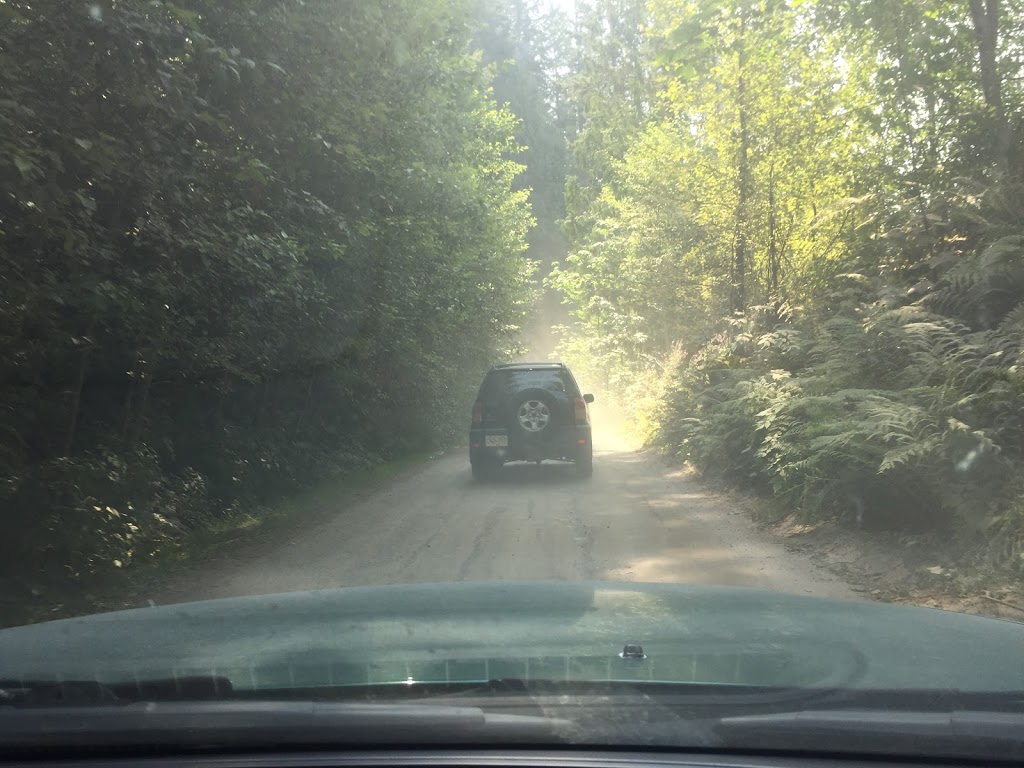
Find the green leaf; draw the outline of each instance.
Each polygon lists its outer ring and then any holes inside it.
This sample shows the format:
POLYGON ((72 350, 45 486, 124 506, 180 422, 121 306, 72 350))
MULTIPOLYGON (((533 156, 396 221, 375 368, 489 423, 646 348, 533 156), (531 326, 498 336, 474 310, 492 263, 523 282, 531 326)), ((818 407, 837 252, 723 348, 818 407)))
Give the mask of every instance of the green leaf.
POLYGON ((80 192, 75 191, 75 196, 79 202, 86 210, 90 216, 95 214, 97 210, 97 204, 95 200, 80 192))
POLYGON ((36 170, 36 166, 34 162, 27 158, 21 155, 14 155, 14 164, 24 178, 27 179, 34 175, 36 170))

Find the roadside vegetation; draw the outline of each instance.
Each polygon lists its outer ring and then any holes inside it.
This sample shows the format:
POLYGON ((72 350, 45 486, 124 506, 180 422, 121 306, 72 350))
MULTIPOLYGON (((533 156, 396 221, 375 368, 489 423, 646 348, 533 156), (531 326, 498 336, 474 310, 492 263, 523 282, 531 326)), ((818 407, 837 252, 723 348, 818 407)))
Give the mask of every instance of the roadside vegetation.
POLYGON ((771 495, 781 514, 929 534, 954 547, 958 557, 977 565, 1024 573, 1024 181, 1021 150, 1024 54, 1019 46, 1024 10, 1006 1, 925 2, 598 0, 584 4, 577 33, 580 67, 570 85, 582 112, 567 189, 569 254, 549 279, 565 296, 575 318, 561 351, 570 362, 629 406, 650 443, 691 462, 707 477, 771 495))
POLYGON ((202 526, 178 527, 162 548, 147 557, 137 557, 123 567, 99 569, 58 589, 50 582, 33 587, 32 599, 7 595, 0 602, 0 628, 108 611, 137 608, 188 598, 175 596, 174 587, 200 573, 204 579, 226 560, 256 560, 271 547, 325 523, 357 504, 366 496, 385 489, 393 482, 418 470, 440 454, 423 452, 409 454, 390 461, 378 461, 358 469, 349 469, 308 485, 301 490, 264 501, 254 501, 229 513, 213 516, 202 526))
POLYGON ((519 119, 491 91, 497 67, 480 52, 477 5, 443 0, 296 3, 279 0, 96 1, 0 0, 0 505, 4 535, 0 547, 0 593, 14 604, 52 601, 117 569, 171 555, 202 530, 218 530, 301 489, 452 442, 460 437, 476 385, 489 364, 512 353, 536 290, 526 234, 533 224, 523 172, 519 119))

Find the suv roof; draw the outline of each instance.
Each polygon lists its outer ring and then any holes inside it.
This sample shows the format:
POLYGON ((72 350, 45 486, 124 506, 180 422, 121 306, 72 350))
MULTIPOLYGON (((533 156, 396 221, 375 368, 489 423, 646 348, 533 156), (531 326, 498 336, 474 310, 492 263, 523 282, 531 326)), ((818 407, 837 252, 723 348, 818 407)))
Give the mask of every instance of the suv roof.
POLYGON ((546 369, 555 370, 565 368, 565 363, 540 362, 536 363, 524 362, 517 362, 515 363, 508 363, 496 364, 492 366, 492 370, 495 369, 546 369))

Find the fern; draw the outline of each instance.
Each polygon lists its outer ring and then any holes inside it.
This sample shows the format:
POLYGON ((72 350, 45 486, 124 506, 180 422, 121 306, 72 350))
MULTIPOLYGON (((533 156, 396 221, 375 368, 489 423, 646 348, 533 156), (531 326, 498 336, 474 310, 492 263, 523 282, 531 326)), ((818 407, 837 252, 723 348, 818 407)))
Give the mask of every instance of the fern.
POLYGON ((1019 344, 1024 335, 1024 301, 1021 301, 1005 315, 1000 324, 998 329, 1001 334, 1015 334, 1019 344))
POLYGON ((941 448, 943 444, 942 435, 934 434, 924 438, 906 441, 898 447, 887 452, 880 463, 878 469, 878 474, 883 474, 896 468, 917 462, 934 459, 935 455, 941 448))
POLYGON ((970 270, 953 259, 932 293, 919 300, 878 289, 874 300, 819 323, 788 317, 784 323, 766 311, 730 319, 730 329, 670 372, 671 407, 661 416, 675 424, 669 432, 697 465, 713 476, 768 487, 785 509, 809 516, 842 515, 854 508, 880 516, 891 525, 929 525, 954 517, 966 531, 979 510, 1006 509, 1007 467, 1020 465, 1024 452, 1024 300, 1009 306, 995 325, 977 330, 972 308, 992 275, 1008 276, 1024 240, 1004 240, 975 257, 960 259, 976 265, 970 270), (944 314, 938 309, 958 291, 965 314, 944 314), (972 273, 979 263, 988 278, 972 273))
POLYGON ((1024 299, 1024 235, 1015 234, 998 239, 982 251, 959 262, 945 275, 939 288, 921 301, 922 306, 940 313, 961 318, 983 328, 993 328, 1024 299))

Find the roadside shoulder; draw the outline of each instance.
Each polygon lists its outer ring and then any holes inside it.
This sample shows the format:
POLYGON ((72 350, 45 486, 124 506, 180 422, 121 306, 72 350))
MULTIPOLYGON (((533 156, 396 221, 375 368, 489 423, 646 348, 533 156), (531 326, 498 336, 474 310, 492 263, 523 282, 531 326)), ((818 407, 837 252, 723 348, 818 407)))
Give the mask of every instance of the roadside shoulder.
POLYGON ((81 585, 80 589, 62 594, 41 595, 30 611, 0 615, 0 626, 9 626, 140 607, 169 601, 167 595, 188 594, 188 585, 198 581, 215 580, 225 564, 258 561, 279 546, 285 531, 294 533, 311 530, 372 495, 415 475, 446 454, 442 451, 417 453, 388 462, 383 462, 316 484, 287 498, 230 515, 184 534, 173 551, 81 585))

